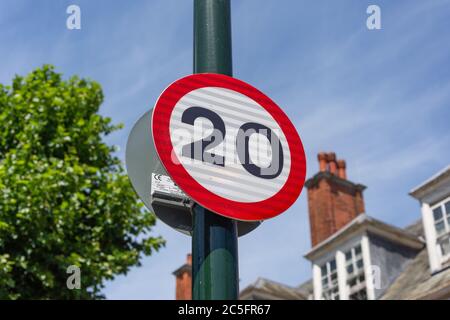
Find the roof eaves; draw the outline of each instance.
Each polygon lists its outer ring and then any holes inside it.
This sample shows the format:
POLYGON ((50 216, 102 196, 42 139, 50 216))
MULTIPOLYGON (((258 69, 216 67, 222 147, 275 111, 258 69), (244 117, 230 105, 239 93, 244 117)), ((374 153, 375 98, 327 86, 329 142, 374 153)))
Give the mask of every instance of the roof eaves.
POLYGON ((309 260, 313 257, 315 253, 319 251, 323 248, 328 244, 332 243, 335 239, 339 238, 344 234, 350 232, 349 230, 353 230, 359 228, 359 226, 363 225, 366 221, 369 221, 373 218, 371 218, 367 215, 364 213, 362 213, 338 231, 312 248, 309 252, 304 255, 305 258, 309 260))
POLYGON ((409 247, 416 249, 421 249, 424 245, 424 241, 413 233, 398 227, 390 225, 369 216, 363 213, 358 216, 337 232, 314 247, 307 253, 303 256, 309 260, 313 260, 317 255, 319 253, 326 250, 326 248, 331 246, 340 239, 343 239, 356 232, 368 231, 381 236, 385 237, 409 247))
POLYGON ((450 165, 449 165, 416 187, 412 189, 409 193, 412 197, 417 198, 421 197, 421 194, 428 188, 432 185, 436 183, 440 180, 446 178, 444 177, 450 176, 450 165))

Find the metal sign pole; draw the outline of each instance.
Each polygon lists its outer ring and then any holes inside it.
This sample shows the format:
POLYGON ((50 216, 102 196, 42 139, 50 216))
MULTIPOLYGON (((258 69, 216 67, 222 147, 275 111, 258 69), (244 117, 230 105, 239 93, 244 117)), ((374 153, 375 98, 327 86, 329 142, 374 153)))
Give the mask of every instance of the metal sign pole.
MULTIPOLYGON (((192 299, 199 300, 238 299, 239 288, 238 269, 238 258, 237 225, 236 221, 216 214, 199 205, 195 205, 193 211, 192 254, 192 299)), ((231 24, 230 19, 230 0, 194 0, 194 73, 217 73, 232 76, 231 24)))

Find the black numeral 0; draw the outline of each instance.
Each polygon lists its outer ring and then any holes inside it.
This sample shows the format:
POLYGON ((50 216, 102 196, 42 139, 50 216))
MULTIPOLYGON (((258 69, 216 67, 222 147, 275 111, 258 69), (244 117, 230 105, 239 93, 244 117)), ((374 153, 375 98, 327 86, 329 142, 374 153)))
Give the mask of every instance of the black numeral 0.
MULTIPOLYGON (((242 125, 238 131, 236 139, 236 146, 239 160, 240 160, 244 169, 254 176, 266 179, 273 179, 280 175, 283 168, 284 160, 282 147, 278 137, 271 129, 261 124, 249 122, 242 125), (272 158, 270 166, 266 168, 261 168, 252 162, 249 155, 249 140, 252 134, 264 132, 271 145, 272 149, 272 158)), ((182 149, 182 156, 221 166, 225 166, 225 158, 222 156, 206 152, 208 150, 215 147, 223 142, 226 131, 224 122, 218 114, 205 108, 195 106, 187 109, 183 112, 181 122, 188 124, 193 125, 196 119, 202 117, 208 119, 213 125, 214 130, 212 134, 207 137, 184 146, 182 149), (220 132, 220 136, 216 139, 216 132, 220 132)))
POLYGON ((250 122, 242 125, 239 130, 236 141, 236 147, 239 159, 241 162, 243 167, 250 173, 255 176, 266 179, 273 179, 279 176, 283 168, 284 160, 282 147, 278 137, 271 129, 261 124, 250 122), (257 133, 264 133, 271 144, 272 150, 272 158, 270 166, 267 168, 262 168, 253 163, 250 158, 249 151, 249 141, 252 134, 257 133))

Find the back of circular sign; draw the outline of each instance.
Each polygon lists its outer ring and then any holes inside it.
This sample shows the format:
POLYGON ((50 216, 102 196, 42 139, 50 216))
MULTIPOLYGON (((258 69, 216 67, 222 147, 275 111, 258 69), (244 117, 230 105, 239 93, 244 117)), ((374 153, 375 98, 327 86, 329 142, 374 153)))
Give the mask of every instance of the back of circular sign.
MULTIPOLYGON (((192 231, 192 219, 191 210, 193 203, 191 199, 180 189, 174 184, 161 163, 155 149, 152 136, 151 123, 151 117, 153 109, 151 109, 142 116, 134 125, 129 135, 126 147, 126 164, 127 172, 133 187, 142 201, 149 210, 155 213, 158 218, 171 227, 180 232, 190 235, 192 231)), ((261 221, 237 221, 238 231, 238 235, 241 236, 250 232, 260 225, 261 221)))

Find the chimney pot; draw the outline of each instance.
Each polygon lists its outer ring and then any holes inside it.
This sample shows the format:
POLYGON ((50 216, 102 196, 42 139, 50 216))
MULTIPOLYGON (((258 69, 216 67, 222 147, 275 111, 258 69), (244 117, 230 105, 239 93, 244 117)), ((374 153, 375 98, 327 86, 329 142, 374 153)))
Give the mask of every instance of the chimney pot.
POLYGON ((327 154, 327 159, 329 167, 329 170, 332 175, 336 174, 336 170, 337 166, 336 161, 336 154, 333 152, 331 152, 327 154))
POLYGON ((338 176, 343 179, 346 179, 346 164, 345 160, 337 160, 338 176))
POLYGON ((320 172, 323 172, 327 170, 327 154, 324 152, 320 152, 318 155, 319 166, 320 172))

